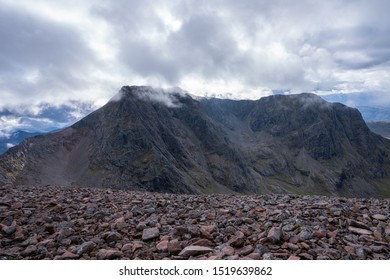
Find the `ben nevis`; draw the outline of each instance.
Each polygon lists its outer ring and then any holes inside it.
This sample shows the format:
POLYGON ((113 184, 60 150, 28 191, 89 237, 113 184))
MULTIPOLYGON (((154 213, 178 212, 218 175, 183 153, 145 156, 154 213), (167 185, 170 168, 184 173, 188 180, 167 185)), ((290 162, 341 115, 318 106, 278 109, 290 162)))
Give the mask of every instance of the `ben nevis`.
POLYGON ((7 151, 0 159, 0 184, 5 185, 35 185, 78 186, 112 188, 141 191, 184 194, 238 193, 243 194, 310 194, 358 197, 388 197, 390 193, 390 141, 369 131, 359 111, 338 103, 329 103, 314 94, 280 95, 265 97, 255 101, 209 98, 195 98, 183 91, 167 91, 144 86, 124 86, 115 97, 105 105, 73 125, 58 132, 32 137, 7 151))

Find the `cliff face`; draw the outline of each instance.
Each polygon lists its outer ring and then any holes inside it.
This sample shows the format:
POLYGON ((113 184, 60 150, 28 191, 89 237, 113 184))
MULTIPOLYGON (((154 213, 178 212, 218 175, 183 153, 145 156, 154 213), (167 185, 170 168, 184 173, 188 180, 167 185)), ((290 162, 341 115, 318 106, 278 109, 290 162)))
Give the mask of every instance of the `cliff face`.
POLYGON ((147 87, 126 87, 122 88, 120 95, 101 108, 72 126, 59 132, 27 139, 18 146, 11 149, 0 158, 0 173, 4 178, 0 180, 20 184, 80 185, 178 193, 225 193, 230 192, 251 193, 290 192, 312 194, 335 194, 355 196, 384 195, 388 194, 390 145, 387 140, 370 132, 358 111, 339 104, 328 103, 312 94, 267 97, 256 101, 241 101, 214 99, 196 100, 183 93, 169 93, 147 87))

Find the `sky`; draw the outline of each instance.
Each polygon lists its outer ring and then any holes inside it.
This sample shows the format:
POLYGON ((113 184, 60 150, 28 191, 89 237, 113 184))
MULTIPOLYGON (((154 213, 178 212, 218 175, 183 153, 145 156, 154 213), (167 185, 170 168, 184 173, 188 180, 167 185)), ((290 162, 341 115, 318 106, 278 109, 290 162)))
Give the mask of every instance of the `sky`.
POLYGON ((118 0, 109 1, 41 0, 0 0, 0 110, 9 109, 32 114, 39 114, 44 103, 59 106, 77 101, 91 103, 96 107, 103 105, 124 85, 147 85, 166 88, 179 87, 195 95, 206 96, 224 96, 240 99, 255 99, 275 93, 289 93, 312 92, 320 94, 372 93, 378 104, 390 104, 390 0, 329 0, 325 1, 253 0, 213 0, 150 1, 118 0))

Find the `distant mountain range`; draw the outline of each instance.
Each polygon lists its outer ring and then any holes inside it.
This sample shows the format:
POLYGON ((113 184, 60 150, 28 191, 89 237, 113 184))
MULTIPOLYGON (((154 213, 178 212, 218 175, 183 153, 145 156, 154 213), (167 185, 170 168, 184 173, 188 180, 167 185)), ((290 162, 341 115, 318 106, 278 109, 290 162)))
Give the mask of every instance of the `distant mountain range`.
POLYGON ((0 155, 7 151, 10 148, 17 145, 25 139, 31 137, 41 134, 43 133, 39 132, 33 132, 33 133, 20 130, 17 131, 6 137, 0 137, 0 155))
POLYGON ((364 120, 369 121, 381 121, 390 122, 390 104, 383 100, 382 94, 376 93, 353 93, 349 94, 333 94, 320 96, 329 102, 336 102, 344 104, 351 107, 356 108, 362 113, 364 120))
POLYGON ((116 97, 104 106, 71 126, 58 132, 29 138, 0 157, 0 181, 15 184, 30 184, 77 185, 179 193, 288 193, 354 196, 390 196, 390 141, 370 132, 358 110, 337 103, 331 104, 312 94, 288 95, 274 95, 257 100, 195 99, 181 92, 168 92, 147 87, 125 86, 116 97))
POLYGON ((386 138, 390 139, 390 122, 376 121, 368 121, 366 122, 371 131, 386 138))
POLYGON ((38 109, 38 113, 13 110, 8 109, 0 111, 0 154, 4 153, 9 148, 18 144, 26 138, 41 134, 58 130, 71 125, 94 110, 91 104, 73 101, 61 106, 55 106, 48 104, 42 104, 38 109))

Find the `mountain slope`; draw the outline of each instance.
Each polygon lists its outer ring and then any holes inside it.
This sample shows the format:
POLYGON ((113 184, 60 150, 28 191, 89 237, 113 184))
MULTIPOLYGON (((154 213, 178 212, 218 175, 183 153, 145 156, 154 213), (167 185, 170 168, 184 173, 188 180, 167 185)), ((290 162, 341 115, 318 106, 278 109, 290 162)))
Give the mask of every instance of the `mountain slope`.
POLYGON ((390 142, 370 132, 358 111, 339 104, 331 104, 312 94, 267 97, 256 101, 239 101, 215 99, 196 100, 183 93, 169 93, 147 87, 123 87, 118 97, 72 126, 59 132, 32 138, 11 149, 0 158, 0 180, 20 184, 84 185, 179 193, 227 193, 231 192, 250 193, 289 192, 315 194, 334 194, 352 196, 388 195, 388 187, 390 142))
POLYGON ((371 131, 384 137, 389 139, 390 137, 390 122, 380 121, 366 121, 367 125, 370 129, 371 131))

